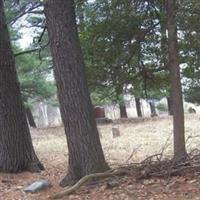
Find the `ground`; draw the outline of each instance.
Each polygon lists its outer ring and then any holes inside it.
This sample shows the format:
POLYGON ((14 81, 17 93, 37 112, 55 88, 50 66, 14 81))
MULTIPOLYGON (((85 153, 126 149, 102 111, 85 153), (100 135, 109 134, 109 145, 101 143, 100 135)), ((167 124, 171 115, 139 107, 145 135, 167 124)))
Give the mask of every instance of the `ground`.
MULTIPOLYGON (((47 169, 41 173, 33 174, 27 172, 19 174, 0 174, 0 200, 46 200, 50 196, 56 192, 64 190, 58 186, 59 181, 67 174, 67 147, 63 127, 53 127, 44 129, 40 128, 31 130, 34 145, 38 156, 47 169), (26 186, 40 179, 46 179, 50 182, 52 186, 46 190, 35 194, 27 194, 22 191, 26 186)), ((126 121, 121 120, 120 123, 105 125, 99 125, 98 128, 101 136, 101 140, 106 159, 111 167, 133 163, 137 163, 143 160, 148 156, 162 152, 169 158, 172 154, 172 117, 160 117, 162 118, 144 119, 139 120, 135 119, 126 120, 126 121), (113 138, 112 131, 112 127, 118 128, 120 132, 120 137, 113 138)), ((184 176, 161 179, 157 178, 153 178, 145 180, 136 180, 134 175, 131 175, 109 179, 95 183, 83 186, 74 194, 62 199, 80 200, 95 200, 99 199, 104 200, 156 200, 160 199, 165 200, 188 200, 186 199, 200 200, 200 173, 196 172, 192 172, 184 176)), ((200 143, 200 138, 199 134, 200 126, 200 116, 196 115, 186 115, 186 133, 187 147, 188 151, 198 147, 200 143)))

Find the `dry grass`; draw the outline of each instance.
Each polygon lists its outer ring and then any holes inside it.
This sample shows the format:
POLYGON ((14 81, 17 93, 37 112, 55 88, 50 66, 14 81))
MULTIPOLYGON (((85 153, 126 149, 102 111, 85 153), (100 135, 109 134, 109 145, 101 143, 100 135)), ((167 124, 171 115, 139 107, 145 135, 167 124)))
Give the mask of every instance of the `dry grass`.
MULTIPOLYGON (((155 154, 160 153, 167 142, 167 147, 164 152, 166 156, 172 155, 173 148, 172 141, 173 138, 172 133, 172 117, 163 117, 152 120, 146 120, 140 123, 125 123, 119 124, 99 125, 98 128, 102 136, 101 141, 104 151, 106 158, 110 165, 126 164, 125 163, 133 152, 133 155, 129 161, 130 162, 139 162, 149 156, 155 154), (112 127, 117 127, 120 131, 120 137, 113 138, 112 133, 112 127)), ((32 130, 33 140, 35 148, 40 157, 44 157, 44 155, 48 155, 52 156, 57 155, 61 155, 66 162, 67 149, 66 140, 64 134, 64 129, 61 127, 55 127, 57 128, 52 128, 32 130)), ((189 150, 193 148, 198 148, 200 144, 200 117, 197 115, 186 115, 185 125, 186 133, 187 145, 189 150)))
MULTIPOLYGON (((54 127, 56 128, 36 129, 31 129, 35 149, 40 159, 44 164, 47 170, 39 174, 22 173, 17 175, 11 174, 0 174, 0 200, 17 200, 21 199, 34 200, 36 199, 41 200, 46 200, 50 194, 63 190, 58 187, 58 183, 66 173, 67 169, 67 146, 63 127, 54 127), (53 187, 40 193, 34 194, 26 194, 23 192, 23 188, 34 181, 39 179, 45 179, 49 180, 53 187)), ((111 166, 120 164, 124 164, 133 152, 133 156, 128 162, 138 162, 153 154, 160 153, 168 138, 170 138, 168 147, 165 151, 165 155, 169 156, 172 155, 172 118, 168 117, 164 117, 151 120, 151 119, 138 123, 128 123, 104 125, 97 126, 102 136, 101 140, 106 159, 111 166), (122 136, 113 139, 112 132, 112 126, 118 127, 122 136)), ((188 139, 188 145, 189 149, 199 147, 200 143, 200 117, 197 115, 186 115, 186 137, 193 136, 188 139)), ((133 184, 141 189, 133 190, 136 192, 144 189, 142 184, 137 185, 133 184)), ((163 187, 159 189, 158 194, 163 194, 163 187)), ((101 195, 101 192, 97 193, 94 190, 94 195, 101 195)), ((149 186, 144 191, 152 190, 149 186)), ((77 199, 84 199, 81 197, 77 197, 77 199)), ((101 199, 108 199, 106 196, 101 199)), ((126 188, 128 183, 123 186, 126 188)), ((116 193, 121 191, 115 190, 116 193)), ((100 199, 98 198, 89 198, 92 199, 100 199)), ((160 186, 157 184, 156 188, 160 186)), ((174 198, 167 198, 167 200, 174 198)), ((199 197, 199 194, 195 196, 199 197)), ((129 180, 131 183, 132 179, 129 180)))

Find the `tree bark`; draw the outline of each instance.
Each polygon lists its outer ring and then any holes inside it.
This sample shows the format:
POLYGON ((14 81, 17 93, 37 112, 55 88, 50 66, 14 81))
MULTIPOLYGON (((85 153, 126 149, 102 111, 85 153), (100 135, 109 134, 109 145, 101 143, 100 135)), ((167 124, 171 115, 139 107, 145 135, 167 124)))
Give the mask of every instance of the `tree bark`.
POLYGON ((173 110, 172 101, 172 97, 170 96, 168 97, 167 98, 168 112, 169 115, 173 115, 173 110))
POLYGON ((126 106, 124 101, 123 101, 119 103, 120 114, 120 118, 128 118, 127 111, 126 110, 126 106))
POLYGON ((150 101, 149 104, 150 105, 151 117, 153 117, 157 116, 155 105, 156 104, 152 101, 150 101))
MULTIPOLYGON (((169 72, 168 63, 168 59, 166 55, 168 54, 168 46, 167 29, 167 2, 168 1, 164 0, 162 5, 161 7, 161 11, 163 14, 163 18, 162 16, 160 20, 161 28, 161 47, 162 55, 162 59, 161 59, 164 66, 168 74, 169 72)), ((170 88, 169 92, 169 96, 167 97, 168 111, 169 115, 173 115, 172 98, 172 92, 170 88)), ((170 79, 170 77, 168 78, 170 79)), ((170 80, 168 81, 170 82, 170 80)))
POLYGON ((85 73, 85 68, 78 35, 75 15, 74 2, 73 0, 46 0, 44 4, 44 9, 47 22, 47 27, 50 43, 50 48, 53 59, 53 66, 56 82, 58 94, 58 98, 60 103, 61 115, 63 122, 68 146, 69 160, 68 175, 61 181, 60 185, 65 186, 73 183, 88 174, 106 171, 109 168, 105 160, 94 116, 93 108, 89 94, 85 73))
POLYGON ((170 78, 172 95, 173 117, 174 140, 174 158, 175 160, 179 160, 184 158, 186 154, 185 142, 184 123, 184 117, 183 102, 182 95, 181 80, 180 76, 179 59, 178 48, 177 39, 177 35, 176 14, 176 1, 169 0, 167 1, 168 31, 168 49, 169 55, 168 53, 169 64, 170 78))
POLYGON ((142 113, 141 108, 140 98, 135 98, 135 100, 137 115, 138 117, 142 117, 142 113))
POLYGON ((4 9, 3 0, 0 0, 0 172, 19 172, 28 170, 31 171, 38 171, 44 169, 42 165, 39 161, 34 151, 30 134, 25 114, 21 96, 20 91, 19 84, 16 73, 14 56, 11 47, 9 35, 5 17, 4 9))
POLYGON ((34 120, 34 117, 33 117, 31 109, 29 107, 25 107, 25 110, 28 122, 30 126, 30 127, 37 128, 36 124, 34 120))
POLYGON ((116 93, 116 97, 119 103, 120 117, 121 118, 128 118, 127 111, 126 112, 126 107, 123 96, 123 85, 117 84, 116 88, 115 89, 116 93))

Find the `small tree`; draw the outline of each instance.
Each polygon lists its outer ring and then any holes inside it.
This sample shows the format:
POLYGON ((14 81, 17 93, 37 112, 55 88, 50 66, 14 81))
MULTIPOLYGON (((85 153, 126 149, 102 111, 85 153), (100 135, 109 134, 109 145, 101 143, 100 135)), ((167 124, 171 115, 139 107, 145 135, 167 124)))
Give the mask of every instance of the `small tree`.
POLYGON ((186 155, 185 141, 184 122, 184 114, 183 105, 182 94, 181 81, 180 74, 179 61, 179 57, 177 39, 177 35, 176 14, 176 1, 169 0, 167 1, 168 25, 168 53, 169 51, 168 59, 169 65, 168 63, 170 74, 170 78, 172 95, 173 117, 174 139, 174 159, 177 160, 183 159, 186 155))
POLYGON ((185 88, 184 93, 185 101, 196 104, 198 104, 199 106, 200 102, 200 84, 198 85, 190 85, 186 90, 185 88))
POLYGON ((43 101, 51 103, 52 99, 56 94, 56 90, 55 85, 53 80, 48 80, 49 77, 51 77, 49 62, 44 59, 40 60, 37 53, 32 53, 30 54, 26 54, 19 56, 16 57, 16 63, 19 80, 21 88, 22 96, 26 112, 27 118, 31 127, 36 127, 33 116, 31 110, 31 109, 35 103, 43 101))

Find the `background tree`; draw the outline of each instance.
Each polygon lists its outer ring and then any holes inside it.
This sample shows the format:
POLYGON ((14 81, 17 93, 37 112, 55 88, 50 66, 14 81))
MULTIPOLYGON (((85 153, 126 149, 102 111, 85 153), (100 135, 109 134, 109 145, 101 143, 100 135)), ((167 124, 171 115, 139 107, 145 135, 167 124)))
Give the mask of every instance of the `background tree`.
POLYGON ((46 61, 45 59, 45 55, 42 60, 38 58, 38 53, 36 52, 37 53, 26 54, 19 56, 16 57, 16 61, 17 71, 19 76, 19 80, 21 88, 22 97, 25 107, 27 118, 29 122, 29 125, 33 127, 37 127, 34 121, 34 118, 32 114, 31 109, 36 103, 41 102, 45 102, 51 104, 53 103, 54 97, 56 94, 56 90, 53 78, 51 72, 48 59, 46 61))
POLYGON ((196 104, 200 104, 200 71, 194 72, 192 69, 191 76, 189 76, 189 72, 187 72, 187 83, 185 84, 184 95, 186 101, 192 103, 196 104))
POLYGON ((137 58, 140 51, 141 43, 143 43, 147 35, 150 34, 152 25, 148 19, 152 15, 147 13, 148 8, 145 6, 146 2, 134 3, 131 1, 117 1, 113 0, 108 2, 104 0, 98 0, 86 5, 84 22, 85 24, 84 31, 80 31, 80 35, 84 54, 86 60, 87 72, 90 89, 97 87, 97 89, 99 85, 112 87, 115 91, 113 94, 118 101, 121 113, 121 117, 127 117, 123 95, 127 90, 127 86, 134 83, 135 75, 140 71, 140 67, 137 62, 137 58))
POLYGON ((198 22, 199 22, 200 18, 200 8, 199 1, 196 0, 190 1, 187 0, 183 2, 179 8, 178 13, 178 25, 180 30, 183 36, 179 39, 180 41, 181 62, 184 67, 182 69, 182 76, 184 77, 183 81, 184 87, 184 96, 186 101, 188 102, 195 103, 199 104, 199 98, 200 98, 199 94, 200 88, 199 90, 200 84, 199 85, 200 77, 200 50, 199 52, 200 46, 200 36, 199 32, 200 26, 198 22))
POLYGON ((48 46, 48 38, 46 32, 43 12, 42 11, 42 6, 41 2, 36 0, 32 1, 25 1, 23 0, 18 2, 10 0, 5 2, 7 22, 11 36, 12 47, 15 55, 16 61, 16 66, 20 84, 22 94, 22 98, 24 103, 26 114, 30 127, 36 127, 33 115, 31 110, 37 103, 42 101, 47 103, 52 104, 54 100, 56 95, 56 91, 52 74, 52 65, 51 60, 49 54, 48 48, 43 48, 48 46), (28 42, 29 44, 26 49, 22 49, 19 42, 23 33, 24 29, 30 33, 32 33, 33 38, 28 42), (26 19, 21 21, 21 18, 26 19))
POLYGON ((174 140, 174 158, 175 160, 179 160, 183 159, 186 155, 185 142, 184 121, 184 116, 183 103, 182 94, 181 81, 179 63, 179 55, 178 50, 177 35, 176 14, 176 1, 167 0, 169 1, 167 1, 168 32, 168 40, 169 58, 168 56, 169 61, 169 65, 170 77, 172 96, 173 114, 173 118, 174 140))

